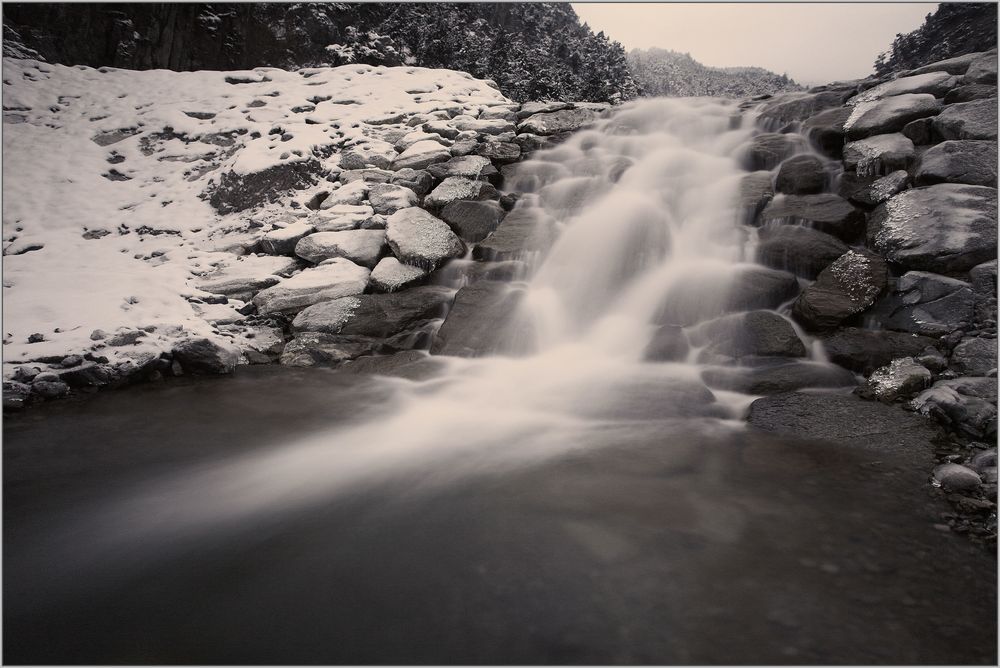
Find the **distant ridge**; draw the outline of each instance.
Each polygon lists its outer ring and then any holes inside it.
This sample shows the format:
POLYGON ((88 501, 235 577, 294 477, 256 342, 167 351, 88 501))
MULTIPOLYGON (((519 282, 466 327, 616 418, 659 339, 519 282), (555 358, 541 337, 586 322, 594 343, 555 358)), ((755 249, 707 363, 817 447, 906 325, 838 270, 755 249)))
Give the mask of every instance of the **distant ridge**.
POLYGON ((627 55, 629 67, 642 95, 675 97, 704 96, 740 98, 786 91, 802 90, 801 86, 784 74, 780 75, 759 67, 733 67, 721 68, 706 66, 693 59, 688 53, 681 53, 665 49, 651 48, 647 50, 634 49, 627 55))

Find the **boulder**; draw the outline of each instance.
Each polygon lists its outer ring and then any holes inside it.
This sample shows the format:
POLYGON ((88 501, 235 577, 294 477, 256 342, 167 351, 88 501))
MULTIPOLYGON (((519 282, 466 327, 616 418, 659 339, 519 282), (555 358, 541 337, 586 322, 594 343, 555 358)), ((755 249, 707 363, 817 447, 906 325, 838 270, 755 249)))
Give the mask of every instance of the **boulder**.
POLYGON ((813 195, 789 195, 777 196, 769 203, 760 216, 760 225, 801 224, 830 234, 846 241, 854 240, 862 231, 865 218, 863 213, 844 198, 831 193, 813 195))
POLYGON ((426 269, 401 263, 396 257, 384 257, 377 263, 370 276, 370 284, 373 290, 380 292, 391 292, 403 289, 422 281, 429 273, 426 269))
POLYGON ((984 54, 971 63, 964 76, 962 82, 966 84, 990 84, 995 85, 997 81, 998 62, 996 53, 991 54, 984 54))
POLYGON ((656 328, 644 352, 643 358, 647 361, 664 362, 683 361, 687 357, 690 347, 687 337, 682 327, 675 325, 664 325, 656 328))
POLYGON ((963 140, 948 140, 932 147, 921 156, 920 164, 914 176, 915 182, 919 185, 930 185, 938 183, 955 183, 997 187, 997 143, 989 141, 963 140))
POLYGON ((898 170, 873 181, 865 187, 859 188, 853 192, 849 198, 851 201, 867 207, 874 207, 906 189, 910 181, 909 173, 904 170, 898 170))
POLYGON ((974 294, 974 314, 976 323, 996 323, 997 317, 997 269, 998 263, 996 259, 979 265, 970 270, 969 275, 970 281, 974 294))
POLYGON ((486 167, 490 165, 489 159, 481 156, 471 155, 454 157, 447 161, 429 166, 426 171, 439 180, 443 180, 449 177, 462 177, 470 179, 478 179, 486 167))
POLYGON ((368 199, 376 214, 389 215, 400 209, 416 206, 418 202, 418 197, 415 192, 404 186, 392 184, 375 184, 370 187, 368 199))
POLYGON ((319 208, 321 211, 343 206, 357 206, 362 204, 367 197, 369 190, 370 184, 363 180, 355 180, 341 186, 330 193, 320 204, 319 208))
POLYGON ((533 114, 519 123, 516 130, 520 133, 525 132, 545 136, 575 131, 590 124, 598 117, 597 113, 589 109, 564 109, 533 114))
POLYGON ((60 380, 35 380, 31 385, 31 392, 45 399, 54 399, 62 397, 69 393, 70 389, 69 385, 60 380))
POLYGON ((414 131, 406 134, 395 142, 394 147, 396 151, 401 153, 417 142, 424 141, 434 141, 446 147, 450 146, 452 141, 443 137, 436 133, 430 133, 422 131, 414 131))
POLYGON ((944 425, 958 432, 967 434, 975 438, 994 438, 997 431, 997 382, 995 378, 960 377, 955 379, 938 381, 933 386, 919 394, 910 404, 911 408, 922 415, 932 417, 944 425))
POLYGON ((873 136, 848 143, 844 146, 843 157, 845 169, 855 169, 860 176, 885 175, 896 170, 906 170, 914 162, 916 155, 913 142, 901 133, 894 133, 873 136))
POLYGON ((261 314, 284 312, 296 312, 317 302, 363 293, 367 285, 370 270, 344 258, 336 258, 314 268, 304 270, 296 275, 260 292, 254 297, 253 302, 261 314))
POLYGON ((873 87, 857 95, 847 103, 853 106, 865 102, 869 102, 904 94, 927 93, 937 97, 942 97, 958 83, 958 79, 946 72, 938 71, 908 76, 901 76, 873 87))
POLYGON ((935 142, 933 127, 933 117, 927 117, 914 120, 906 124, 901 131, 902 135, 910 139, 914 144, 919 146, 931 144, 935 142))
POLYGON ((280 364, 287 366, 300 367, 333 366, 373 352, 377 341, 363 337, 350 337, 314 332, 304 332, 299 334, 286 344, 280 358, 280 364))
POLYGON ((371 140, 366 143, 354 146, 341 153, 339 165, 342 170, 352 170, 363 169, 367 167, 374 167, 380 169, 388 168, 393 161, 397 154, 392 144, 378 140, 371 140))
POLYGON ((424 169, 430 165, 447 160, 452 157, 449 150, 436 141, 425 140, 417 142, 395 157, 391 165, 393 172, 408 168, 418 170, 424 169))
POLYGON ((197 289, 247 301, 255 293, 280 281, 279 276, 287 276, 299 268, 299 263, 292 258, 259 255, 247 255, 225 261, 213 272, 199 279, 196 284, 197 289))
POLYGON ((965 338, 952 350, 951 365, 955 370, 964 375, 975 376, 985 376, 997 370, 997 340, 982 338, 965 338))
POLYGON ((433 354, 467 357, 475 357, 493 354, 506 354, 522 352, 531 346, 531 342, 522 324, 515 320, 515 313, 524 293, 507 283, 492 281, 480 281, 461 288, 456 295, 454 304, 436 335, 431 348, 433 354))
POLYGON ((308 188, 315 184, 317 175, 323 172, 322 164, 313 157, 303 160, 294 160, 284 161, 263 170, 245 174, 229 171, 222 174, 217 183, 210 183, 207 193, 209 202, 220 214, 224 215, 241 211, 270 202, 275 202, 291 192, 308 188))
POLYGON ((279 228, 266 233, 261 239, 260 243, 263 250, 270 255, 292 255, 299 240, 314 232, 315 228, 310 223, 302 221, 290 224, 283 228, 279 228))
POLYGON ((996 85, 978 84, 973 83, 960 86, 952 90, 945 96, 944 100, 947 105, 997 97, 997 89, 996 85))
POLYGON ((801 361, 789 361, 778 364, 749 367, 711 367, 704 370, 701 375, 702 380, 711 388, 748 394, 767 395, 807 388, 851 387, 857 384, 854 375, 842 368, 833 365, 801 361))
POLYGON ((743 161, 748 170, 770 170, 775 168, 783 161, 796 153, 802 152, 807 148, 804 138, 799 135, 792 134, 764 133, 753 137, 747 145, 742 148, 743 161))
POLYGON ((724 316, 701 324, 687 331, 687 337, 691 344, 704 349, 704 354, 738 358, 754 356, 763 357, 804 357, 807 353, 805 347, 792 326, 787 320, 773 311, 756 310, 745 313, 738 313, 724 316))
POLYGON ((340 183, 345 185, 357 181, 362 181, 368 183, 387 183, 394 173, 389 170, 377 168, 364 168, 362 169, 344 170, 338 174, 337 179, 340 183))
POLYGON ((736 271, 724 299, 723 306, 726 311, 747 310, 765 308, 775 308, 798 293, 799 284, 795 276, 787 272, 752 265, 739 267, 736 271))
POLYGON ((440 118, 439 119, 431 120, 422 124, 421 128, 423 132, 438 135, 443 138, 453 140, 457 138, 460 132, 449 120, 440 118))
POLYGON ((873 314, 885 328, 930 336, 938 336, 949 333, 973 321, 973 291, 968 283, 955 279, 919 271, 910 271, 898 279, 894 290, 884 297, 873 310, 873 314))
POLYGON ((978 473, 964 466, 953 463, 946 463, 935 468, 933 472, 933 479, 938 485, 951 490, 961 491, 974 490, 979 488, 982 483, 982 480, 978 473))
POLYGON ((573 104, 568 102, 556 101, 530 101, 523 104, 517 113, 517 119, 524 119, 536 114, 543 113, 549 113, 573 108, 573 104))
POLYGON ((804 135, 808 137, 812 144, 829 157, 836 158, 841 158, 846 133, 844 125, 853 110, 848 107, 839 107, 823 111, 810 117, 803 122, 801 130, 804 135))
POLYGON ((929 346, 933 346, 937 340, 929 337, 890 331, 862 329, 858 328, 841 328, 832 333, 820 336, 820 340, 828 357, 832 362, 858 373, 869 374, 876 369, 890 363, 895 358, 905 356, 917 357, 929 346))
POLYGON ((941 111, 942 103, 931 94, 903 94, 874 101, 859 103, 845 123, 846 136, 850 141, 875 135, 899 132, 908 123, 919 118, 937 115, 941 111))
POLYGON ((997 236, 997 190, 989 187, 952 184, 939 184, 901 192, 877 207, 869 219, 867 234, 868 245, 889 260, 907 268, 943 273, 961 273, 996 256, 997 236))
POLYGON ((459 177, 448 177, 425 197, 424 206, 435 209, 440 209, 452 202, 463 200, 482 200, 493 199, 497 197, 497 192, 494 187, 486 182, 459 177))
POLYGON ((333 258, 345 258, 357 264, 370 268, 374 267, 380 257, 386 236, 383 230, 362 230, 331 232, 320 232, 305 237, 298 242, 295 249, 296 255, 310 262, 317 264, 333 258))
POLYGON ((519 144, 513 142, 487 141, 478 144, 474 150, 477 156, 485 158, 495 164, 502 165, 514 163, 520 159, 522 150, 519 144))
POLYGON ((473 243, 478 243, 484 239, 497 228, 506 213, 498 203, 491 201, 481 201, 459 200, 447 204, 441 212, 441 217, 463 240, 473 243))
POLYGON ((455 119, 454 126, 460 131, 470 131, 478 134, 493 135, 499 135, 507 132, 511 132, 515 131, 515 126, 512 122, 502 119, 480 119, 455 119))
POLYGON ((792 313, 796 320, 809 330, 818 331, 833 329, 843 321, 863 311, 870 306, 885 288, 887 277, 887 266, 880 257, 866 251, 849 250, 820 273, 816 281, 802 292, 792 307, 792 313))
POLYGON ((869 394, 880 401, 891 403, 899 399, 909 397, 929 386, 932 381, 932 375, 930 371, 910 357, 905 357, 894 360, 889 364, 874 371, 868 379, 864 387, 864 393, 869 394))
POLYGON ((339 369, 339 373, 374 375, 404 378, 417 381, 429 379, 441 371, 445 366, 444 361, 428 355, 426 351, 407 350, 388 355, 362 356, 346 363, 339 369))
POLYGON ((318 232, 328 232, 358 229, 375 214, 371 206, 363 205, 337 205, 310 214, 308 221, 318 232))
POLYGON ((997 117, 998 109, 996 97, 949 105, 934 119, 933 128, 937 136, 944 140, 956 140, 960 139, 977 140, 997 140, 997 117))
POLYGON ((984 55, 982 52, 975 52, 932 63, 914 69, 906 73, 910 76, 924 74, 930 72, 944 72, 954 75, 958 75, 965 74, 968 69, 973 62, 984 55))
POLYGON ((407 330, 426 320, 443 317, 447 305, 451 300, 454 293, 451 289, 439 286, 422 286, 398 292, 377 294, 364 294, 317 303, 301 311, 294 319, 291 326, 293 332, 318 332, 379 338, 386 338, 407 330))
POLYGON ((31 387, 29 384, 15 381, 3 381, 2 386, 3 411, 13 410, 14 411, 23 409, 30 402, 31 392, 31 387))
POLYGON ((766 205, 770 202, 774 195, 771 171, 758 171, 745 175, 740 182, 739 200, 741 215, 741 224, 750 225, 755 225, 757 218, 766 205))
POLYGON ((775 181, 774 187, 777 192, 795 195, 814 194, 822 192, 826 187, 827 175, 822 161, 812 155, 804 154, 791 157, 781 163, 775 181))
POLYGON ((848 246, 834 236, 807 227, 792 225, 762 227, 759 231, 759 242, 756 248, 756 259, 759 263, 772 268, 785 270, 808 279, 815 279, 819 273, 848 250, 848 246))
POLYGON ((497 106, 495 107, 489 107, 481 111, 478 117, 479 119, 488 120, 492 120, 496 119, 514 122, 517 120, 517 113, 513 108, 504 106, 497 106))
POLYGON ((747 419, 752 428, 791 436, 817 439, 841 444, 854 449, 871 451, 873 455, 893 453, 900 455, 917 469, 929 470, 933 462, 932 443, 939 437, 939 430, 929 421, 919 416, 879 402, 865 401, 854 395, 841 394, 794 392, 758 399, 751 404, 747 419))
POLYGON ((418 197, 422 197, 429 193, 433 186, 433 178, 430 173, 424 170, 418 170, 410 168, 404 168, 395 172, 389 181, 392 184, 402 186, 408 188, 415 193, 418 197))
POLYGON ((239 351, 228 344, 223 345, 208 338, 195 338, 182 340, 174 346, 171 352, 174 361, 178 362, 185 373, 194 375, 205 374, 230 374, 235 371, 239 358, 239 351))
POLYGON ((420 208, 413 207, 397 211, 388 218, 386 238, 393 252, 401 262, 428 270, 433 270, 449 259, 462 256, 465 252, 464 244, 451 230, 446 223, 420 208))
POLYGON ((848 98, 854 94, 857 86, 848 86, 834 90, 826 90, 810 92, 793 92, 776 95, 762 104, 760 110, 760 120, 770 128, 779 129, 794 121, 802 121, 815 116, 820 112, 834 108, 840 108, 848 98))
POLYGON ((478 260, 490 260, 494 261, 517 260, 548 249, 557 237, 554 221, 542 209, 519 204, 506 216, 493 233, 474 247, 472 256, 478 260))

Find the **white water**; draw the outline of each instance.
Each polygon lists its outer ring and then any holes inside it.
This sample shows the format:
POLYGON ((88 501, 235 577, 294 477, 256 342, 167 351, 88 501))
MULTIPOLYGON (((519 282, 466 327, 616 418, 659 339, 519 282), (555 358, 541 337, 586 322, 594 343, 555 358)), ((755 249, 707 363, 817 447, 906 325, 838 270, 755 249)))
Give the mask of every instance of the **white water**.
POLYGON ((577 448, 609 447, 659 419, 666 448, 681 430, 670 425, 717 433, 741 428, 740 416, 753 397, 707 389, 700 379, 702 367, 690 362, 644 363, 643 352, 665 305, 691 323, 723 313, 727 289, 743 265, 745 238, 738 226, 737 193, 742 171, 734 155, 752 133, 752 122, 740 119, 734 103, 709 99, 655 99, 634 104, 567 142, 524 163, 511 188, 531 187, 524 203, 542 207, 560 231, 556 243, 533 270, 520 314, 535 332, 535 353, 518 357, 446 358, 443 372, 430 381, 384 380, 397 388, 385 417, 365 425, 319 434, 152 484, 92 515, 87 544, 99 555, 119 551, 124 543, 157 544, 155 539, 216 530, 235 521, 258 518, 327 499, 388 476, 404 475, 414 488, 445 483, 468 474, 521 465, 577 448))

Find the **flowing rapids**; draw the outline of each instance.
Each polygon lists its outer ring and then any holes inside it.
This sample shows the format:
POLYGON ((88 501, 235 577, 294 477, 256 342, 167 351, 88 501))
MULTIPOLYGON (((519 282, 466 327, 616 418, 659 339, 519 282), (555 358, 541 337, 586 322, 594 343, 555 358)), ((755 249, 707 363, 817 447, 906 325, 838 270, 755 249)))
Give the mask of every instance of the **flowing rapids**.
MULTIPOLYGON (((728 296, 748 266, 749 235, 739 225, 740 148, 753 134, 752 118, 742 118, 733 103, 712 99, 655 99, 632 104, 590 129, 524 163, 506 186, 525 194, 519 203, 557 234, 548 252, 523 254, 529 279, 509 286, 523 296, 502 338, 522 354, 446 359, 441 373, 426 381, 386 380, 394 388, 378 418, 359 425, 320 431, 305 438, 147 484, 88 517, 88 549, 98 562, 129 544, 153 545, 166 537, 215 531, 231 522, 279 514, 284 510, 323 501, 366 482, 420 470, 420 484, 438 485, 469 474, 515 466, 604 441, 593 435, 604 429, 650 429, 642 422, 659 421, 667 448, 674 428, 721 432, 741 429, 741 415, 754 396, 710 388, 703 383, 700 347, 692 346, 683 361, 647 363, 643 355, 658 325, 679 323, 692 332, 703 322, 736 310, 728 296)), ((736 330, 718 336, 740 336, 736 330)))

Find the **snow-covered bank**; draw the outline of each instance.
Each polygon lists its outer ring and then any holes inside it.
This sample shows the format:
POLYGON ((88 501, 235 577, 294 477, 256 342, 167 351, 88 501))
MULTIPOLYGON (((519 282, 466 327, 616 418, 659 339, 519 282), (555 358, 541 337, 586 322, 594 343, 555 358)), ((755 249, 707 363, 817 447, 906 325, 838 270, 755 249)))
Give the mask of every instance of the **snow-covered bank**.
MULTIPOLYGON (((3 244, 4 378, 10 377, 18 363, 91 351, 111 364, 142 360, 171 349, 177 340, 190 336, 220 336, 217 325, 238 319, 243 302, 232 298, 227 305, 204 303, 210 294, 195 287, 222 262, 242 270, 247 261, 237 259, 268 224, 285 225, 275 212, 306 203, 301 193, 282 196, 271 209, 219 215, 204 196, 223 173, 250 174, 283 164, 317 160, 322 170, 339 171, 341 153, 361 143, 379 147, 390 133, 397 138, 413 115, 444 111, 476 117, 486 107, 510 102, 489 84, 461 72, 406 67, 388 68, 357 65, 290 72, 267 68, 241 72, 132 71, 59 66, 27 60, 4 59, 3 188, 3 244)), ((267 264, 264 275, 281 269, 267 264)))

